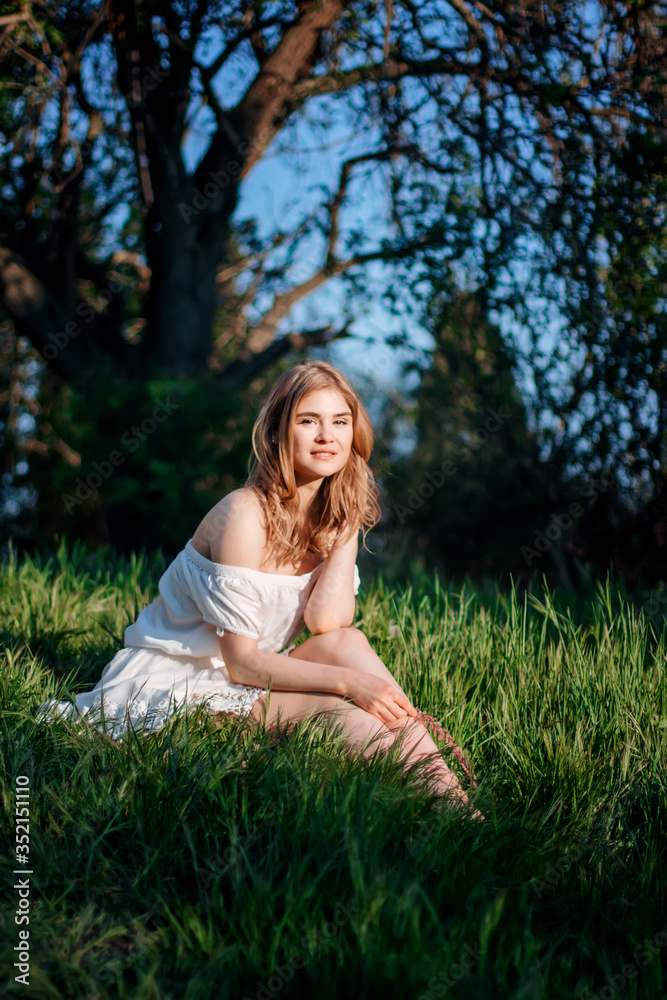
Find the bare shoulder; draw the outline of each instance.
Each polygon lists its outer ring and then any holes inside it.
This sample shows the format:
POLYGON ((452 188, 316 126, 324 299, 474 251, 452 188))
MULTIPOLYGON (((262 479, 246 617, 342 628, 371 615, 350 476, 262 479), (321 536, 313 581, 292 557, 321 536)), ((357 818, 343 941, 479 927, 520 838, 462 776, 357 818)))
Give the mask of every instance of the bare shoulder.
POLYGON ((262 511, 262 507, 259 498, 254 490, 249 487, 242 487, 228 493, 219 503, 227 506, 230 510, 252 512, 261 517, 262 511))
POLYGON ((259 569, 266 541, 266 534, 261 503, 252 489, 244 487, 231 492, 221 499, 204 518, 192 538, 192 544, 199 551, 214 562, 251 569, 259 569))

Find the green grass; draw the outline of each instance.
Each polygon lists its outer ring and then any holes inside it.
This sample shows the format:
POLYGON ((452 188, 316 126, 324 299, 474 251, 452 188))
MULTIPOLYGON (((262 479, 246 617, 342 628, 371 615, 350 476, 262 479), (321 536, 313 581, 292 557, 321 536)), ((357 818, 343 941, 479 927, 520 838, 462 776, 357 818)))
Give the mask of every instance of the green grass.
POLYGON ((388 756, 373 762, 347 753, 339 738, 308 722, 280 734, 252 734, 233 721, 219 728, 202 711, 178 716, 148 739, 135 734, 119 747, 85 725, 36 722, 32 712, 40 702, 91 688, 122 642, 123 629, 156 594, 164 557, 125 559, 60 547, 55 556, 10 561, 0 568, 0 613, 4 643, 0 679, 3 824, 0 993, 38 998, 219 998, 351 997, 546 1000, 593 997, 656 998, 667 996, 666 634, 664 617, 651 618, 608 584, 572 611, 560 595, 449 591, 442 579, 424 577, 404 588, 362 574, 358 623, 416 705, 439 718, 473 762, 479 783, 476 802, 488 819, 482 826, 449 814, 388 756), (30 987, 15 984, 14 792, 16 775, 30 777, 30 987))

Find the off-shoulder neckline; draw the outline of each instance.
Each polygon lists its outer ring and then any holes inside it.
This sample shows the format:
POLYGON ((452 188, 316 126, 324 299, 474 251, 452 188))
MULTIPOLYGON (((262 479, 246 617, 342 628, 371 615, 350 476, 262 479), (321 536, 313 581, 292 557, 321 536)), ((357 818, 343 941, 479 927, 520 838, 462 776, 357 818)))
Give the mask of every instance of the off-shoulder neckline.
POLYGON ((257 570, 225 564, 216 563, 201 554, 193 545, 191 539, 186 542, 184 550, 186 556, 208 572, 221 576, 237 578, 247 576, 250 580, 255 579, 262 582, 273 581, 282 585, 297 586, 303 581, 307 581, 327 561, 324 560, 308 573, 295 575, 291 574, 280 574, 257 570))

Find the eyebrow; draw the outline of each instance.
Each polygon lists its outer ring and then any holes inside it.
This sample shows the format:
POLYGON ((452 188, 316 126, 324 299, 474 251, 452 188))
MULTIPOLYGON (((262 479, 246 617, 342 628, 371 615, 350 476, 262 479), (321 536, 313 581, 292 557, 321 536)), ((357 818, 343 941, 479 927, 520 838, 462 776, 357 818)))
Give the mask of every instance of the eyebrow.
MULTIPOLYGON (((304 411, 297 414, 297 418, 303 416, 309 416, 318 417, 321 415, 312 411, 304 411)), ((345 411, 341 413, 332 414, 333 417, 352 416, 351 411, 345 411)))

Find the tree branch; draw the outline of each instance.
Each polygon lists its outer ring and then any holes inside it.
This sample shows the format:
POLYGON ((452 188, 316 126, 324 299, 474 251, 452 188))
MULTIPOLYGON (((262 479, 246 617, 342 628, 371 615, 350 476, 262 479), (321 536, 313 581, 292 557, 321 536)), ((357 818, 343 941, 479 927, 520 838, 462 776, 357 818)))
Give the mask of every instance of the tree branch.
POLYGON ((103 344, 99 342, 99 316, 88 303, 82 303, 72 312, 65 311, 62 306, 35 275, 21 256, 5 247, 0 247, 0 302, 15 325, 17 332, 24 335, 41 354, 45 362, 56 375, 85 392, 97 392, 89 375, 103 364, 108 365, 110 356, 118 357, 122 351, 125 362, 132 348, 119 338, 112 338, 110 331, 103 331, 103 344))
POLYGON ((344 5, 343 0, 313 0, 302 5, 298 17, 286 30, 281 39, 264 61, 260 70, 235 109, 244 122, 246 136, 254 141, 246 159, 241 177, 245 176, 259 159, 281 126, 285 115, 286 102, 290 99, 296 82, 308 74, 314 64, 323 31, 331 27, 343 11, 344 5))
POLYGON ((332 333, 331 326, 314 330, 289 334, 276 340, 258 354, 234 361, 218 376, 219 384, 226 389, 236 389, 242 387, 272 364, 291 351, 300 351, 308 347, 326 345, 337 339, 350 335, 347 325, 332 333))
MULTIPOLYGON (((209 67, 201 67, 202 76, 206 76, 211 82, 223 66, 229 57, 237 48, 241 42, 247 39, 252 40, 253 36, 257 34, 264 28, 283 23, 281 16, 274 16, 263 20, 258 21, 246 27, 235 36, 225 47, 209 67)), ((255 50, 255 42, 253 49, 257 58, 258 54, 255 50)), ((257 62, 261 64, 259 57, 257 62)))
MULTIPOLYGON (((295 85, 290 94, 290 100, 296 107, 311 97, 347 90, 360 83, 396 80, 409 76, 422 77, 440 75, 478 75, 482 70, 480 63, 466 63, 454 58, 444 58, 439 56, 430 60, 419 60, 391 59, 346 71, 324 75, 309 79, 295 85)), ((507 70, 500 75, 507 76, 507 70)))
POLYGON ((359 254, 345 261, 339 261, 325 265, 307 280, 276 297, 272 306, 257 325, 252 329, 245 348, 253 353, 264 350, 273 341, 278 325, 289 313, 296 302, 310 294, 331 278, 343 273, 353 267, 378 260, 395 260, 410 256, 418 249, 424 249, 433 243, 431 238, 409 241, 401 246, 381 249, 363 254, 359 254))
POLYGON ((27 12, 10 15, 0 16, 0 27, 4 27, 27 21, 32 20, 31 12, 27 12))

